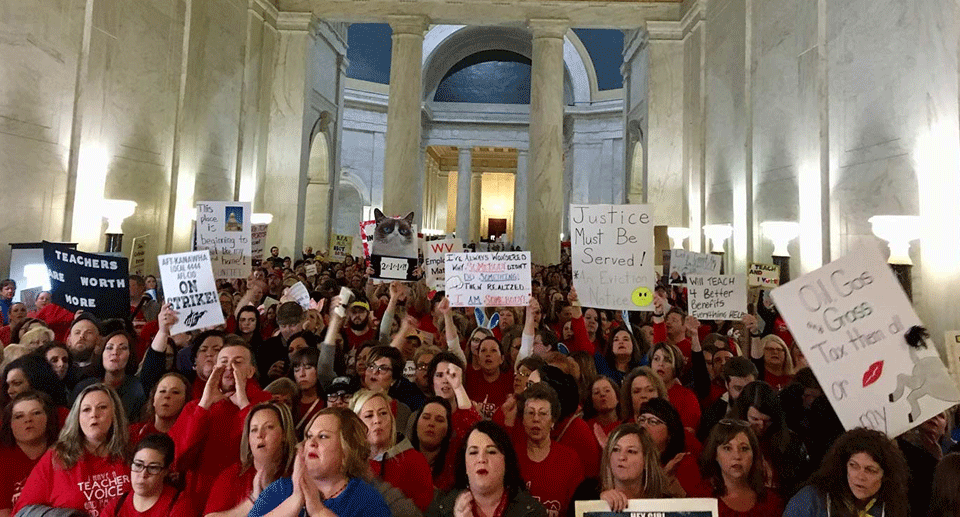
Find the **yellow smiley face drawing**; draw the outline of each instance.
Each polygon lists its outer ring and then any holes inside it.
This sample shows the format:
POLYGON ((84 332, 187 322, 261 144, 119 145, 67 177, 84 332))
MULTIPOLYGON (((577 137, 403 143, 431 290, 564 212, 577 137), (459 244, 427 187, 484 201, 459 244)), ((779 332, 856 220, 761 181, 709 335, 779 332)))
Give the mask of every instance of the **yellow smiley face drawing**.
POLYGON ((653 295, 650 289, 643 287, 638 287, 632 294, 632 301, 635 305, 639 307, 643 307, 647 306, 651 304, 653 300, 653 295))

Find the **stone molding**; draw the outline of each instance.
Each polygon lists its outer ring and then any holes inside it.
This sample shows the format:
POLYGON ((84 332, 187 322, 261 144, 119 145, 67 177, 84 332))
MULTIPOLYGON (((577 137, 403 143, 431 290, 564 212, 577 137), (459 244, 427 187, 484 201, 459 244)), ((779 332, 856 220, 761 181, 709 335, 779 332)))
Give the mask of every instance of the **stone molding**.
POLYGON ((533 33, 533 39, 546 38, 563 39, 570 28, 570 21, 566 19, 529 19, 527 25, 533 33))
POLYGON ((391 27, 394 37, 401 34, 416 35, 422 37, 429 27, 430 21, 426 16, 414 15, 396 15, 387 17, 387 22, 391 27))

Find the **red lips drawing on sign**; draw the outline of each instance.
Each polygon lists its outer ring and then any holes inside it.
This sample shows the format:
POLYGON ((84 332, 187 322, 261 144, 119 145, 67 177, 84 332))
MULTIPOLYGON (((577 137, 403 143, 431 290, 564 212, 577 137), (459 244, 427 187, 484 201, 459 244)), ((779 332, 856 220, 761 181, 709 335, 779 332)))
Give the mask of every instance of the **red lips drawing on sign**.
POLYGON ((872 364, 863 375, 862 382, 863 387, 866 387, 876 382, 881 376, 883 371, 883 367, 884 361, 880 360, 872 364))

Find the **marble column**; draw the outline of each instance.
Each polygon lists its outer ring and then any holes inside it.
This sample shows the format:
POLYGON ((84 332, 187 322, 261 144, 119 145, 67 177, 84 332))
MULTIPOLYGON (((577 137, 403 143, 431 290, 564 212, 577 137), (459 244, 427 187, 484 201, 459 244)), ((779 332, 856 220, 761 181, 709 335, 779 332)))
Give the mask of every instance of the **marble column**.
POLYGON ((456 236, 466 244, 470 243, 472 238, 471 231, 471 170, 472 148, 468 147, 459 148, 458 164, 457 187, 456 222, 456 236))
POLYGON ((482 174, 479 172, 471 171, 470 179, 471 183, 470 212, 470 233, 472 242, 479 242, 481 238, 486 237, 485 233, 486 227, 482 225, 481 216, 482 184, 482 174))
POLYGON ((528 163, 528 151, 525 149, 518 149, 517 153, 517 168, 515 178, 514 201, 513 232, 513 245, 526 249, 527 243, 527 197, 529 190, 528 173, 527 175, 528 163))
POLYGON ((419 211, 422 205, 419 194, 420 177, 421 104, 422 88, 421 69, 423 37, 429 21, 421 16, 390 16, 388 21, 392 29, 392 53, 387 120, 386 145, 384 168, 384 197, 383 210, 388 215, 402 215, 412 211, 419 211))
POLYGON ((530 149, 530 184, 526 225, 530 228, 537 227, 537 233, 530 232, 528 243, 534 264, 557 264, 560 259, 559 239, 563 209, 563 159, 564 73, 563 52, 564 36, 568 29, 568 22, 561 20, 530 20, 529 26, 533 33, 533 49, 529 135, 530 149))

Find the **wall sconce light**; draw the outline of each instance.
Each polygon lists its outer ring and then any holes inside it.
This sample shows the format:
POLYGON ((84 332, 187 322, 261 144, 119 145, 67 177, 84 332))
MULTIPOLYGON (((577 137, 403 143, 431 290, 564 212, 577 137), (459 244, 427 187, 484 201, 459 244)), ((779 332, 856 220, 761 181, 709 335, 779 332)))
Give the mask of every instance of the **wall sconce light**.
POLYGON ((783 285, 790 281, 790 258, 788 248, 790 242, 799 236, 800 228, 799 223, 790 221, 765 221, 760 223, 761 230, 764 235, 774 243, 774 250, 772 254, 772 259, 775 265, 779 267, 780 275, 780 280, 779 285, 783 285))
POLYGON ((711 241, 711 252, 716 253, 724 253, 724 249, 725 241, 731 237, 733 232, 733 227, 729 224, 713 224, 703 226, 704 235, 711 241))
POLYGON ((920 238, 920 216, 907 216, 877 215, 868 219, 875 236, 887 242, 890 251, 890 255, 887 262, 893 270, 906 294, 912 301, 912 270, 913 264, 909 254, 910 242, 920 238))
POLYGON ((252 224, 271 224, 273 220, 273 215, 269 213, 253 213, 250 220, 252 224))
POLYGON ((689 237, 691 233, 690 229, 685 227, 668 227, 667 231, 668 235, 671 240, 671 245, 672 249, 683 249, 683 241, 689 237))
POLYGON ((125 219, 133 215, 137 206, 136 202, 130 200, 102 199, 101 211, 102 215, 107 221, 105 252, 116 253, 121 252, 122 242, 122 224, 125 219))

